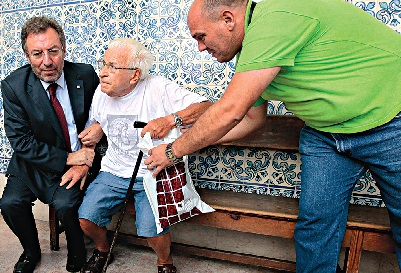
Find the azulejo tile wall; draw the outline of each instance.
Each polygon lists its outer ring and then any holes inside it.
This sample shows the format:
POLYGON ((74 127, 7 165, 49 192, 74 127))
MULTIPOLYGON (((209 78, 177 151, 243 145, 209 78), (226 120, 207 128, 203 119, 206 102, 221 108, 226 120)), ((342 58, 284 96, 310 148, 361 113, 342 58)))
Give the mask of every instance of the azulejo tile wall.
MULTIPOLYGON (((197 93, 204 95, 213 101, 217 100, 223 92, 235 70, 233 62, 221 64, 212 59, 210 55, 198 52, 196 43, 190 36, 186 24, 186 15, 192 0, 83 0, 79 1, 59 0, 2 0, 0 6, 0 80, 4 78, 15 69, 26 63, 20 47, 20 29, 25 20, 34 15, 48 15, 57 19, 64 28, 67 39, 67 59, 71 61, 90 63, 95 67, 96 61, 103 55, 107 42, 117 37, 131 37, 142 41, 155 56, 155 64, 151 71, 162 75, 197 93)), ((213 146, 202 150, 190 157, 190 165, 194 179, 198 186, 222 190, 229 190, 260 194, 280 195, 290 197, 298 197, 301 189, 301 162, 297 153, 288 153, 272 150, 213 146)), ((390 1, 347 1, 364 10, 401 34, 401 5, 399 0, 390 1)), ((352 202, 383 207, 379 192, 369 174, 362 178, 356 186, 353 195, 352 202)), ((4 129, 0 125, 0 172, 5 173, 12 150, 5 136, 4 129)), ((290 114, 281 102, 270 101, 268 110, 268 114, 290 114)), ((2 108, 0 120, 3 124, 2 108)))

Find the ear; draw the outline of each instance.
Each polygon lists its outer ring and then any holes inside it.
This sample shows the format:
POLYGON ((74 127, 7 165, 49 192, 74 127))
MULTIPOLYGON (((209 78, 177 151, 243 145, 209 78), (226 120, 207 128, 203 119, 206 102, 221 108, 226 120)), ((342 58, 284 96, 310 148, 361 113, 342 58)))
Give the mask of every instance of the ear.
POLYGON ((235 18, 233 12, 229 10, 224 10, 221 17, 225 24, 228 30, 233 30, 235 26, 235 18))
POLYGON ((131 84, 136 84, 140 79, 142 73, 140 69, 135 69, 137 70, 134 70, 131 76, 130 81, 131 84))
POLYGON ((25 57, 28 63, 28 64, 32 64, 31 63, 28 53, 25 53, 25 57))

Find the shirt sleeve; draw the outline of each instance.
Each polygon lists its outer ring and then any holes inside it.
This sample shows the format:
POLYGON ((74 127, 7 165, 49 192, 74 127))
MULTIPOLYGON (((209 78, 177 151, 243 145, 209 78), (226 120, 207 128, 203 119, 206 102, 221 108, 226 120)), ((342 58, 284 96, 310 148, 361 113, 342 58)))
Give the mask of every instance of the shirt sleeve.
POLYGON ((238 61, 236 67, 236 71, 240 72, 280 66, 293 66, 295 58, 301 49, 309 45, 318 31, 319 27, 319 22, 315 19, 302 15, 284 11, 277 11, 269 12, 262 9, 255 10, 251 23, 247 28, 241 52, 238 57, 238 61))
POLYGON ((183 88, 174 82, 164 78, 165 99, 165 103, 166 111, 170 111, 170 113, 179 111, 184 109, 191 104, 201 102, 209 100, 207 98, 200 95, 196 93, 183 88))

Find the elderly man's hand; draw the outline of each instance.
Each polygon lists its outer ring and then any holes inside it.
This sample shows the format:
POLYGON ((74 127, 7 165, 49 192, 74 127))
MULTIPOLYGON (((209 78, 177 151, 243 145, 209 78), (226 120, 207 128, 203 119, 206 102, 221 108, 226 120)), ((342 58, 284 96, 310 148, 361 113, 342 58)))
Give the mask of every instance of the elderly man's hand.
POLYGON ((147 166, 148 170, 154 170, 153 177, 156 177, 159 172, 163 169, 169 166, 174 164, 175 163, 169 160, 168 160, 165 154, 166 144, 162 144, 158 146, 149 150, 149 156, 144 162, 147 166))
POLYGON ((77 182, 81 180, 80 187, 81 191, 83 189, 88 173, 89 167, 85 165, 81 165, 83 166, 74 166, 69 169, 62 177, 62 182, 61 180, 60 186, 67 184, 65 183, 69 183, 65 189, 69 189, 74 186, 77 182))
POLYGON ((90 167, 92 166, 93 161, 95 154, 94 148, 90 148, 84 147, 79 150, 68 154, 66 165, 73 166, 86 165, 90 167))
POLYGON ((141 133, 141 137, 142 137, 148 132, 150 132, 151 138, 157 139, 161 139, 165 137, 170 131, 173 128, 171 124, 172 124, 173 119, 171 115, 155 119, 148 122, 146 126, 142 129, 141 133))
POLYGON ((78 138, 81 139, 82 144, 88 147, 90 147, 94 146, 100 141, 104 134, 104 133, 99 123, 96 123, 88 127, 84 130, 78 135, 78 138))

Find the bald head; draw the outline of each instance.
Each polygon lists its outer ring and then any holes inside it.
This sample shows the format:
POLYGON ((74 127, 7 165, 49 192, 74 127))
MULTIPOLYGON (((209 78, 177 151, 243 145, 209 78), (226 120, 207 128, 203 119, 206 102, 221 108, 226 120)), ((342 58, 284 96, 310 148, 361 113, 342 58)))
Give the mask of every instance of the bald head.
POLYGON ((188 13, 188 17, 187 22, 192 36, 198 43, 198 47, 199 51, 206 51, 214 57, 220 62, 228 62, 240 51, 244 35, 244 26, 247 0, 195 0, 192 5, 188 13))
POLYGON ((200 5, 202 15, 205 16, 209 17, 210 19, 213 18, 217 19, 219 15, 219 11, 221 8, 236 9, 246 7, 246 5, 248 1, 246 0, 195 0, 193 4, 194 5, 200 5))

